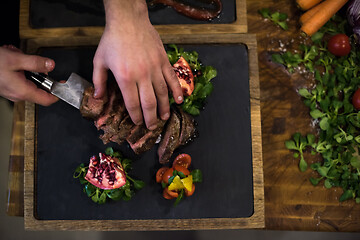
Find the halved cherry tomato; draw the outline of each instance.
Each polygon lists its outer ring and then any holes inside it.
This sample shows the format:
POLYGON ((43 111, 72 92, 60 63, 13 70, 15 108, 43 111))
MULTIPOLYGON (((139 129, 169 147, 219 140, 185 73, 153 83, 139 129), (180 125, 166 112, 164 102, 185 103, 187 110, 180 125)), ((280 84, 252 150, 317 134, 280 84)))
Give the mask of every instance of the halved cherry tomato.
POLYGON ((179 192, 169 190, 167 186, 164 190, 165 192, 166 190, 166 193, 170 196, 174 198, 177 198, 179 194, 177 193, 179 192))
POLYGON ((175 198, 171 196, 167 193, 166 189, 165 188, 163 191, 163 196, 164 198, 169 200, 175 198))
POLYGON ((168 179, 172 176, 173 176, 173 173, 174 169, 172 168, 170 168, 166 170, 163 175, 162 180, 164 182, 168 184, 169 183, 168 179))
POLYGON ((162 167, 157 171, 156 176, 156 182, 159 183, 161 182, 164 174, 169 168, 170 167, 162 167))
POLYGON ((188 176, 190 173, 190 171, 186 168, 180 165, 175 165, 174 168, 176 170, 179 172, 181 172, 186 176, 188 176))
POLYGON ((175 159, 173 163, 173 168, 175 165, 179 165, 182 166, 186 168, 190 168, 189 167, 191 163, 191 156, 189 154, 183 153, 184 154, 179 154, 175 159))
POLYGON ((186 188, 185 191, 185 195, 188 197, 192 195, 193 195, 193 194, 195 190, 195 184, 192 185, 192 190, 190 191, 189 192, 186 188))

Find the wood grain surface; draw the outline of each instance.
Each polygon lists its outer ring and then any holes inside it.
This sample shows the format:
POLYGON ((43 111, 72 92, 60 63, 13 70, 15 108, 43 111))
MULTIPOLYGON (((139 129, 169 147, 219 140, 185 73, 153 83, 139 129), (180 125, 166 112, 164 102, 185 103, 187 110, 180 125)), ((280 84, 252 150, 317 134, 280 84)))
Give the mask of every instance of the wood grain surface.
MULTIPOLYGON (((269 60, 269 52, 279 48, 281 42, 287 49, 295 44, 290 40, 299 37, 298 19, 301 13, 296 7, 294 1, 272 0, 257 1, 253 0, 247 0, 248 24, 249 33, 256 34, 257 40, 259 71, 260 81, 262 140, 264 171, 265 197, 265 229, 272 230, 334 231, 349 232, 360 232, 360 206, 352 201, 339 203, 338 199, 341 194, 341 189, 326 189, 320 185, 316 187, 312 186, 308 179, 314 174, 309 170, 302 174, 298 169, 298 162, 292 158, 292 154, 284 146, 284 141, 289 139, 294 132, 298 131, 305 133, 315 130, 311 127, 308 109, 304 106, 300 97, 295 91, 300 87, 307 86, 311 80, 304 78, 298 74, 290 75, 280 66, 272 64, 269 60), (263 20, 257 11, 264 7, 268 7, 274 10, 285 12, 289 15, 289 31, 283 31, 269 22, 263 20)), ((12 144, 21 152, 12 151, 11 155, 23 157, 23 151, 20 146, 25 143, 21 140, 24 134, 21 130, 21 124, 14 124, 12 144)), ((24 112, 24 107, 18 106, 19 111, 14 112, 14 122, 23 120, 24 112)), ((37 40, 32 40, 33 47, 38 44, 37 40)), ((9 206, 21 209, 19 205, 13 204, 9 206)), ((307 160, 314 157, 306 156, 307 160)), ((46 41, 49 45, 52 41, 46 41)), ((15 180, 9 178, 10 182, 15 180)))
MULTIPOLYGON (((289 75, 283 67, 270 62, 270 53, 281 49, 295 49, 300 40, 298 19, 301 13, 297 8, 294 1, 283 1, 275 0, 253 1, 247 0, 249 32, 257 35, 260 79, 263 147, 265 190, 265 203, 266 229, 287 230, 332 231, 360 231, 360 205, 352 201, 347 201, 340 204, 338 200, 342 193, 341 189, 337 188, 327 189, 321 184, 315 187, 310 183, 309 178, 316 175, 309 169, 303 174, 298 168, 298 161, 292 157, 293 153, 285 148, 284 142, 290 139, 293 133, 298 131, 303 134, 311 132, 316 134, 316 130, 311 125, 311 119, 308 108, 304 105, 301 98, 297 93, 297 89, 308 86, 312 83, 312 79, 298 74, 289 75), (266 7, 274 11, 279 11, 289 14, 289 31, 284 31, 270 22, 263 20, 257 11, 266 7)), ((304 158, 314 162, 321 160, 309 154, 304 158)))
MULTIPOLYGON (((185 34, 213 34, 232 33, 247 33, 247 28, 246 5, 246 0, 236 0, 236 18, 235 22, 228 24, 201 24, 183 25, 177 24, 159 25, 155 25, 156 30, 162 35, 185 34)), ((100 38, 105 27, 97 27, 93 26, 83 27, 43 28, 39 29, 35 29, 30 26, 29 19, 29 6, 30 0, 20 0, 20 20, 19 24, 20 36, 21 39, 44 38, 63 37, 75 36, 82 37, 96 37, 100 38)))

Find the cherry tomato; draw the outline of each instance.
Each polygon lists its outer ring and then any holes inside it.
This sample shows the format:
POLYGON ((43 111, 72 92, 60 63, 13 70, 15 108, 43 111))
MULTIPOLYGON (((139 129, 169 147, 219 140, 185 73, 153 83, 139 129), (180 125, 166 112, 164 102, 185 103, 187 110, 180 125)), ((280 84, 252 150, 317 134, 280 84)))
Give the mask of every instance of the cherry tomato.
POLYGON ((173 198, 177 198, 179 194, 175 191, 172 191, 168 189, 168 188, 167 186, 164 190, 167 194, 173 198))
POLYGON ((156 182, 159 183, 161 182, 164 174, 169 168, 167 167, 162 167, 157 171, 156 176, 156 182))
POLYGON ((182 166, 186 168, 190 168, 189 167, 191 163, 191 156, 188 154, 182 153, 184 154, 179 154, 175 159, 173 163, 173 168, 176 165, 178 165, 182 166))
POLYGON ((164 198, 169 200, 175 198, 173 197, 167 193, 166 189, 164 189, 163 192, 163 196, 164 198))
POLYGON ((169 183, 168 180, 172 175, 173 177, 173 173, 174 169, 172 168, 170 168, 166 170, 163 175, 162 180, 164 182, 168 184, 169 183))
POLYGON ((360 110, 360 88, 358 88, 354 94, 352 98, 352 103, 354 107, 356 110, 360 110))
POLYGON ((175 165, 174 168, 176 170, 179 172, 181 172, 186 176, 188 176, 190 173, 190 171, 186 168, 180 165, 175 165))
POLYGON ((332 36, 329 41, 328 44, 328 49, 330 52, 331 53, 336 56, 345 56, 349 54, 351 50, 351 46, 350 43, 349 38, 347 35, 343 34, 337 34, 333 36, 332 36))
POLYGON ((195 184, 192 185, 192 190, 190 191, 189 192, 186 188, 185 191, 185 195, 188 197, 192 195, 193 195, 193 194, 195 190, 195 184))

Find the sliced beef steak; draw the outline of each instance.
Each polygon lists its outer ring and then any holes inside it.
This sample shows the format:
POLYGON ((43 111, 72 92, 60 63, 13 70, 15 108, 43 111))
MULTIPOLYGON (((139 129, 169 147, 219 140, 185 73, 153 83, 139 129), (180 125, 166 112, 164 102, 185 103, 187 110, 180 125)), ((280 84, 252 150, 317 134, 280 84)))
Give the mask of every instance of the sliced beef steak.
POLYGON ((193 117, 189 114, 183 111, 181 107, 178 107, 177 109, 181 116, 181 130, 179 139, 179 143, 180 145, 184 145, 188 143, 188 141, 195 137, 196 128, 195 127, 195 121, 193 117))
POLYGON ((144 124, 137 126, 132 129, 130 134, 127 138, 127 140, 133 150, 136 154, 140 154, 145 152, 151 149, 155 144, 160 135, 163 130, 166 121, 159 119, 158 119, 157 123, 157 127, 153 130, 148 130, 144 124))
POLYGON ((178 115, 175 111, 171 111, 171 115, 170 118, 167 123, 164 136, 163 135, 162 139, 159 144, 158 151, 159 161, 162 165, 168 162, 175 149, 179 146, 180 128, 181 124, 181 120, 178 115))
POLYGON ((122 121, 121 122, 116 133, 109 137, 109 141, 111 141, 121 145, 131 132, 131 129, 135 127, 135 125, 132 121, 129 115, 126 115, 122 121))
POLYGON ((83 117, 93 119, 95 119, 99 117, 103 111, 108 99, 107 95, 106 95, 102 98, 98 99, 94 98, 94 87, 90 87, 86 89, 85 90, 80 108, 80 111, 83 117))

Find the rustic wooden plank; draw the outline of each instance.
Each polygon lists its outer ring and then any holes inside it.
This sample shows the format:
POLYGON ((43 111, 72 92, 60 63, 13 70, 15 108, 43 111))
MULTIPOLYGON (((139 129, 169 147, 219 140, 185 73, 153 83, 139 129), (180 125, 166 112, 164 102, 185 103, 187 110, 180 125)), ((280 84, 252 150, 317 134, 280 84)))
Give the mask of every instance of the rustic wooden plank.
MULTIPOLYGON (((298 19, 301 12, 296 8, 295 1, 288 1, 266 0, 262 1, 248 0, 247 4, 248 14, 249 32, 257 35, 261 94, 262 136, 264 165, 266 229, 279 230, 331 231, 360 231, 359 219, 360 215, 360 205, 351 200, 340 204, 338 200, 342 192, 340 188, 327 189, 320 185, 315 187, 308 181, 311 176, 318 176, 309 169, 303 174, 298 169, 298 160, 294 159, 291 152, 285 148, 284 142, 291 138, 292 134, 298 131, 304 134, 309 132, 316 133, 316 129, 312 125, 308 108, 302 103, 302 99, 296 92, 299 88, 308 86, 312 84, 312 80, 298 74, 289 75, 283 67, 270 63, 270 52, 279 50, 280 44, 287 49, 295 48, 299 41, 299 28, 298 19), (269 7, 273 11, 279 11, 289 14, 289 31, 284 31, 268 21, 264 21, 258 13, 258 9, 269 7)), ((309 154, 304 157, 311 162, 320 161, 319 157, 314 157, 309 154)))
MULTIPOLYGON (((236 0, 236 18, 235 22, 228 24, 200 24, 182 25, 178 24, 160 25, 155 25, 155 29, 162 35, 169 34, 169 35, 178 34, 212 34, 235 33, 247 33, 247 28, 246 5, 246 0, 236 0)), ((21 39, 44 38, 70 37, 71 36, 96 37, 100 38, 105 27, 96 27, 92 26, 84 27, 43 28, 38 29, 34 29, 30 26, 29 19, 29 10, 30 0, 21 0, 20 5, 19 31, 21 39)))
POLYGON ((14 104, 13 113, 13 120, 12 133, 10 154, 9 161, 8 177, 7 206, 7 215, 12 216, 23 216, 23 198, 23 190, 24 176, 23 172, 24 164, 24 117, 24 102, 19 102, 14 104))
MULTIPOLYGON (((251 127, 253 166, 254 204, 254 214, 248 218, 220 218, 198 219, 178 219, 156 220, 115 220, 107 221, 93 220, 72 221, 64 220, 60 221, 56 220, 52 221, 37 220, 34 214, 36 193, 34 188, 35 180, 36 150, 36 136, 35 105, 27 102, 25 110, 25 164, 24 171, 25 177, 24 200, 24 210, 25 228, 35 230, 74 230, 78 229, 85 230, 182 230, 209 229, 228 229, 251 228, 264 228, 264 191, 261 134, 260 95, 257 61, 257 45, 254 35, 233 34, 225 35, 200 34, 198 35, 169 35, 161 36, 164 43, 199 44, 210 44, 214 43, 221 44, 244 44, 248 47, 249 63, 249 74, 251 127)), ((67 47, 70 41, 77 46, 86 43, 82 40, 74 43, 74 38, 67 39, 63 38, 58 40, 52 39, 52 44, 59 46, 64 43, 67 47)), ((33 39, 33 46, 44 43, 49 43, 47 39, 33 39)), ((94 41, 98 40, 96 37, 94 41)))

